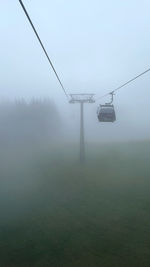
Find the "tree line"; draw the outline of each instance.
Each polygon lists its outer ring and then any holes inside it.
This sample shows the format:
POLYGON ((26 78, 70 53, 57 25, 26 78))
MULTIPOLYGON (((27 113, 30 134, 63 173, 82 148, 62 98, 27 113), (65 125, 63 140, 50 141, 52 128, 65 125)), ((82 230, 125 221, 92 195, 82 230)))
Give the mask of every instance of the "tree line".
POLYGON ((47 144, 52 142, 59 137, 61 130, 61 119, 58 111, 54 103, 49 99, 34 99, 29 102, 23 99, 21 100, 11 101, 0 103, 0 142, 1 146, 18 145, 18 146, 38 144, 47 144))

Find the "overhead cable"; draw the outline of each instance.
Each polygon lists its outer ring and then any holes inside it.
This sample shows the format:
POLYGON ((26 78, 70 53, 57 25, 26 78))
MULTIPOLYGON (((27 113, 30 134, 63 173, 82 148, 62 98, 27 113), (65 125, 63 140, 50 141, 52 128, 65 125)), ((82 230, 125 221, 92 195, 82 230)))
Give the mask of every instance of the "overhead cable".
POLYGON ((111 91, 108 93, 107 93, 104 95, 96 99, 96 101, 105 97, 111 94, 113 94, 117 91, 124 87, 135 80, 144 75, 148 72, 150 71, 150 68, 148 69, 136 76, 125 83, 118 87, 112 91, 111 91))
POLYGON ((39 36, 39 35, 36 30, 30 17, 22 1, 23 0, 19 0, 19 2, 29 22, 39 42, 49 62, 49 63, 53 70, 62 89, 68 100, 69 97, 59 77, 49 56, 39 36))

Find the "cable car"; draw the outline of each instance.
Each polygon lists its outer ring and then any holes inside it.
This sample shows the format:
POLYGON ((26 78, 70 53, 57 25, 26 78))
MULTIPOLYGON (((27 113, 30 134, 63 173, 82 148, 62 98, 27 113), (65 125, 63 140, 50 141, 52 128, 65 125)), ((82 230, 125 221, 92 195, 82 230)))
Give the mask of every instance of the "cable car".
POLYGON ((114 108, 114 106, 110 104, 106 104, 104 105, 100 105, 100 107, 98 111, 98 120, 101 122, 114 122, 116 120, 116 116, 114 108))
POLYGON ((113 100, 114 92, 112 92, 110 93, 111 97, 111 102, 109 103, 103 104, 105 105, 100 105, 100 107, 98 108, 97 117, 98 115, 98 120, 101 122, 112 122, 116 121, 116 116, 114 106, 112 103, 113 103, 113 100))

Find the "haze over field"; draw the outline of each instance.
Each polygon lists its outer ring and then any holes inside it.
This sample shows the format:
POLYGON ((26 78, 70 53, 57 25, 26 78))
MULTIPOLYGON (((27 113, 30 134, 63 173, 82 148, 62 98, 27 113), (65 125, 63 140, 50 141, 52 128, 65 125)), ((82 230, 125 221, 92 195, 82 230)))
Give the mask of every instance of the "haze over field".
MULTIPOLYGON (((150 267, 150 261, 150 191, 150 125, 149 121, 150 107, 149 103, 150 93, 150 72, 115 93, 114 102, 117 120, 113 123, 99 123, 97 116, 98 105, 109 102, 109 96, 93 104, 84 104, 85 151, 85 161, 79 157, 80 117, 80 104, 69 104, 25 16, 18 0, 10 1, 0 0, 0 26, 1 38, 0 61, 0 183, 0 267, 104 267, 150 267)), ((134 0, 130 1, 110 0, 103 1, 97 0, 84 0, 80 1, 60 0, 50 1, 22 0, 26 7, 68 94, 73 93, 95 93, 95 99, 113 90, 120 85, 142 72, 150 68, 150 37, 149 33, 150 23, 150 0, 134 0)))
MULTIPOLYGON (((142 1, 138 0, 121 2, 117 0, 113 1, 78 1, 73 2, 56 0, 55 2, 30 0, 26 0, 24 3, 57 70, 69 94, 70 93, 86 92, 95 93, 97 97, 105 94, 149 67, 150 57, 149 53, 150 39, 148 32, 150 22, 149 17, 150 2, 147 0, 142 1)), ((69 106, 52 70, 50 69, 47 61, 18 2, 19 1, 6 1, 2 0, 0 12, 1 20, 1 48, 0 52, 1 64, 1 72, 0 95, 1 99, 8 99, 24 98, 29 100, 33 97, 38 98, 50 97, 55 102, 67 128, 66 132, 77 139, 79 114, 77 104, 75 107, 69 106), (73 132, 69 132, 72 128, 73 132)), ((121 89, 116 96, 114 101, 117 113, 117 122, 113 125, 99 125, 96 118, 96 110, 100 102, 90 106, 86 107, 87 112, 86 119, 87 138, 92 141, 99 141, 139 139, 149 139, 150 129, 148 121, 150 109, 149 102, 150 92, 149 88, 150 80, 150 74, 146 75, 125 88, 121 89)), ((103 103, 108 101, 108 98, 101 101, 103 103)))

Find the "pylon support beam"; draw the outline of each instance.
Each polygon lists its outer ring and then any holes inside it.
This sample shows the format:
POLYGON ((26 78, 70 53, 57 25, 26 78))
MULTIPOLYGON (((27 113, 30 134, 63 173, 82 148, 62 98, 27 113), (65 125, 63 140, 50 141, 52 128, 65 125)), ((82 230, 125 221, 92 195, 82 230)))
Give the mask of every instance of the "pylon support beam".
POLYGON ((95 103, 95 102, 94 98, 93 100, 94 94, 70 94, 71 99, 70 99, 69 103, 72 104, 79 103, 80 105, 80 162, 82 165, 85 161, 85 144, 84 127, 84 104, 91 103, 95 103))

